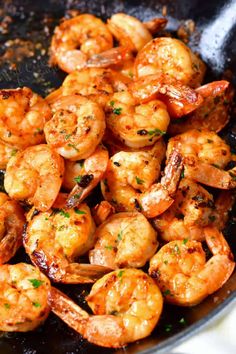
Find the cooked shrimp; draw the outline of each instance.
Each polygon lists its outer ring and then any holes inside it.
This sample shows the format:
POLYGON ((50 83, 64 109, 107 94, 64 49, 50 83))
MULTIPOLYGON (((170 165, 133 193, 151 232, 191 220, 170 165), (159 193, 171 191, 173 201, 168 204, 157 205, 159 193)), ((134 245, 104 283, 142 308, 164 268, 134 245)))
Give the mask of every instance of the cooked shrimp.
POLYGON ((173 202, 172 196, 176 190, 182 168, 182 160, 178 153, 174 153, 165 171, 166 175, 162 178, 161 183, 156 183, 160 173, 160 165, 163 155, 158 155, 158 150, 154 151, 121 152, 117 153, 110 159, 106 173, 105 178, 101 183, 101 187, 104 198, 112 204, 117 211, 126 211, 141 210, 144 215, 149 218, 158 215, 166 210, 173 202))
POLYGON ((92 213, 94 221, 95 221, 96 225, 99 225, 103 223, 107 218, 115 213, 115 209, 109 202, 105 201, 101 201, 98 205, 97 203, 96 206, 92 209, 92 213))
POLYGON ((22 237, 25 221, 24 213, 23 209, 19 206, 17 202, 12 200, 4 193, 0 193, 0 264, 8 262, 15 254, 18 249, 22 244, 22 237))
POLYGON ((152 35, 144 24, 136 18, 132 16, 128 15, 124 13, 116 13, 107 21, 109 29, 121 46, 127 47, 131 50, 137 52, 144 47, 145 44, 152 40, 152 35))
POLYGON ((43 132, 44 124, 51 118, 52 114, 49 106, 46 101, 27 87, 4 90, 0 90, 0 139, 4 142, 20 149, 30 146, 42 143, 45 140, 43 132))
POLYGON ((45 321, 49 313, 50 309, 48 302, 50 283, 46 276, 39 271, 39 270, 31 265, 23 263, 12 265, 2 265, 0 268, 0 330, 9 332, 10 331, 24 332, 33 330, 45 321))
POLYGON ((135 148, 140 148, 146 146, 152 145, 166 133, 170 119, 165 104, 158 100, 153 100, 145 104, 138 104, 132 95, 129 91, 115 93, 106 107, 106 122, 108 127, 112 132, 116 138, 123 142, 127 146, 135 148))
POLYGON ((150 335, 157 323, 161 314, 163 305, 163 300, 160 291, 154 281, 146 274, 143 271, 135 269, 121 269, 113 272, 103 277, 94 284, 90 293, 87 298, 88 304, 95 315, 90 315, 82 309, 57 289, 53 288, 50 295, 50 302, 53 312, 90 342, 101 346, 117 348, 150 335))
POLYGON ((198 87, 202 82, 205 72, 205 65, 184 43, 177 39, 171 38, 163 37, 161 38, 156 38, 145 45, 145 47, 140 50, 135 60, 134 68, 136 77, 139 77, 154 74, 164 74, 174 78, 182 83, 191 87, 198 87))
MULTIPOLYGON (((90 156, 81 164, 81 162, 76 162, 74 166, 70 164, 70 168, 66 173, 66 185, 72 185, 73 181, 71 180, 73 179, 75 184, 67 199, 67 207, 74 207, 83 201, 88 195, 97 185, 102 179, 106 171, 109 159, 108 153, 107 149, 101 145, 96 148, 94 153, 90 156), (80 172, 79 169, 78 164, 80 167, 80 172), (75 177, 75 175, 78 171, 78 173, 75 177)), ((65 166, 68 167, 68 164, 65 166)))
POLYGON ((58 194, 61 186, 64 170, 64 161, 58 154, 47 145, 42 144, 25 149, 24 151, 18 152, 10 160, 7 165, 4 183, 5 189, 11 198, 18 200, 25 201, 34 206, 39 210, 44 211, 50 209, 58 194))
POLYGON ((205 238, 204 231, 204 227, 213 223, 215 225, 221 218, 221 230, 224 226, 228 218, 228 211, 232 206, 232 200, 230 196, 225 208, 221 203, 223 196, 214 203, 214 200, 212 195, 200 185, 188 179, 185 178, 181 180, 175 196, 175 200, 168 210, 155 219, 154 223, 161 236, 165 241, 180 240, 192 240, 203 241, 205 238), (224 218, 224 223, 222 219, 222 218, 224 218))
POLYGON ((105 129, 105 117, 103 111, 98 104, 80 95, 71 95, 69 96, 61 97, 52 105, 53 117, 50 121, 45 124, 44 130, 47 143, 65 158, 74 161, 87 158, 89 156, 95 151, 96 147, 100 142, 103 136, 105 129))
POLYGON ((214 132, 207 130, 193 129, 169 139, 167 153, 167 157, 172 150, 177 148, 184 157, 185 172, 184 173, 186 177, 198 182, 217 188, 226 189, 235 188, 236 184, 236 173, 235 169, 228 171, 222 171, 231 160, 230 147, 214 132))
POLYGON ((90 263, 106 266, 112 269, 115 269, 125 267, 131 267, 138 268, 143 267, 146 263, 156 252, 158 245, 156 232, 147 220, 144 215, 138 212, 124 212, 122 213, 114 214, 98 227, 95 234, 97 241, 93 249, 89 253, 90 263))
POLYGON ((145 27, 149 30, 150 33, 154 35, 158 33, 158 32, 162 30, 166 27, 168 20, 165 18, 152 18, 152 19, 143 23, 145 27))
POLYGON ((201 94, 187 86, 179 82, 175 79, 167 75, 159 74, 154 75, 148 75, 140 78, 132 82, 129 86, 133 96, 141 103, 149 101, 153 99, 159 99, 165 103, 167 107, 168 112, 172 118, 178 118, 190 113, 198 108, 202 104, 203 100, 201 94))
POLYGON ((220 81, 217 81, 207 84, 196 89, 196 90, 204 99, 203 103, 193 112, 182 120, 178 120, 172 121, 170 126, 168 128, 168 132, 172 135, 179 134, 185 132, 194 128, 196 129, 201 128, 208 129, 213 131, 218 132, 223 129, 228 122, 230 118, 230 109, 232 105, 233 91, 232 87, 229 87, 229 82, 224 80, 220 81))
POLYGON ((56 282, 69 283, 87 283, 92 282, 106 273, 108 268, 86 264, 80 264, 75 262, 76 258, 86 253, 95 244, 95 225, 91 215, 89 207, 85 204, 81 204, 79 208, 69 209, 53 209, 46 212, 41 212, 36 215, 32 215, 32 217, 28 224, 24 237, 24 244, 26 251, 30 257, 32 262, 39 267, 42 271, 46 273, 50 279, 56 282))
POLYGON ((0 168, 1 170, 6 169, 7 164, 11 157, 15 155, 18 150, 19 149, 15 147, 7 144, 1 141, 0 142, 0 168))
POLYGON ((47 103, 52 104, 56 102, 61 95, 66 96, 70 95, 79 94, 84 96, 91 100, 96 102, 104 107, 109 100, 111 95, 115 92, 121 91, 126 89, 129 82, 130 84, 130 79, 115 71, 110 69, 96 68, 87 68, 79 70, 73 72, 66 77, 61 87, 57 90, 51 93, 47 98, 47 103))
POLYGON ((165 296, 166 301, 181 306, 192 306, 201 302, 204 298, 213 293, 223 286, 233 272, 235 265, 232 259, 232 255, 229 246, 221 233, 215 227, 207 227, 204 231, 207 244, 213 255, 206 263, 206 257, 200 242, 187 240, 187 242, 178 240, 170 242, 162 247, 150 261, 149 273, 156 281, 165 296))
POLYGON ((112 36, 107 26, 98 18, 89 14, 83 14, 64 21, 55 29, 51 44, 51 60, 52 64, 56 64, 63 70, 69 73, 84 66, 86 62, 93 54, 97 54, 112 48, 113 44, 112 36))

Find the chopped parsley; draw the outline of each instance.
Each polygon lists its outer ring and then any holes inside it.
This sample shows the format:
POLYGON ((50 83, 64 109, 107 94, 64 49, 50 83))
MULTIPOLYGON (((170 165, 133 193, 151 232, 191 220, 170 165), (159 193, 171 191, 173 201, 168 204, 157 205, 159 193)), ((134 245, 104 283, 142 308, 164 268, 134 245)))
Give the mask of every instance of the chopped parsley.
POLYGON ((65 140, 68 140, 71 136, 73 134, 66 134, 65 136, 65 140))
POLYGON ((183 239, 183 244, 186 244, 188 242, 188 238, 184 238, 186 239, 183 239))
POLYGON ((122 240, 123 232, 124 231, 120 231, 118 234, 117 239, 118 241, 122 240))
POLYGON ((148 131, 148 135, 155 136, 161 136, 165 134, 166 134, 166 132, 161 130, 157 128, 156 128, 152 130, 150 130, 148 131))
POLYGON ((71 147, 78 152, 79 152, 79 149, 73 144, 70 143, 66 145, 69 147, 71 147))
POLYGON ((78 183, 80 183, 82 178, 82 176, 78 176, 73 179, 78 183))
POLYGON ((31 283, 34 288, 39 288, 39 286, 40 286, 45 282, 37 279, 29 279, 27 280, 31 283))
POLYGON ((144 180, 140 179, 137 175, 135 178, 138 185, 139 184, 140 185, 144 183, 144 180))
POLYGON ((117 115, 120 115, 122 110, 122 108, 120 107, 116 108, 113 108, 113 113, 117 115))
POLYGON ((181 176, 182 180, 185 176, 184 173, 184 168, 181 172, 180 178, 181 176))
POLYGON ((17 149, 13 149, 11 152, 11 157, 17 155, 15 154, 19 151, 17 149))
POLYGON ((4 307, 7 309, 11 309, 9 308, 11 307, 9 303, 4 303, 4 307))
POLYGON ((69 212, 65 212, 62 208, 59 212, 60 215, 65 217, 67 218, 71 217, 70 216, 69 212))
POLYGON ((109 245, 108 245, 104 247, 106 248, 104 249, 113 250, 113 246, 109 245))
POLYGON ((180 250, 177 244, 175 244, 174 247, 174 251, 176 254, 180 254, 180 250))
POLYGON ((75 213, 80 215, 85 214, 86 214, 86 212, 82 210, 77 209, 79 208, 74 208, 75 213))
POLYGON ((63 231, 65 229, 65 225, 61 225, 58 229, 58 231, 63 231))
POLYGON ((179 321, 179 323, 183 325, 187 325, 187 324, 186 320, 182 317, 179 321))
POLYGON ((170 332, 172 330, 173 326, 170 324, 166 324, 165 326, 165 330, 166 332, 170 332))
POLYGON ((171 293, 169 289, 168 289, 164 291, 163 290, 163 295, 166 296, 170 295, 171 297, 171 293))
POLYGON ((111 107, 114 107, 115 103, 115 101, 111 101, 110 104, 111 107))
POLYGON ((32 303, 33 305, 34 306, 38 308, 41 307, 41 304, 38 302, 34 302, 32 303))
POLYGON ((117 275, 120 279, 121 278, 124 272, 125 271, 120 270, 117 275))

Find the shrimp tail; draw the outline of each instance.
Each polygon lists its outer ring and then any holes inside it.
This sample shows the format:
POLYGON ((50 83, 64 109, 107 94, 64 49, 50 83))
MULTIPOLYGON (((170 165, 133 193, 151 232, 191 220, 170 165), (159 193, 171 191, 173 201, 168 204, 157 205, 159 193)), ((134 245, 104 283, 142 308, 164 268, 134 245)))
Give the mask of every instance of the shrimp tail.
POLYGON ((171 196, 175 194, 178 187, 178 186, 183 168, 183 158, 181 154, 180 154, 178 150, 174 150, 169 159, 164 171, 164 175, 161 180, 161 184, 164 188, 168 190, 168 191, 171 196))
POLYGON ((0 264, 3 264, 9 261, 15 254, 17 250, 21 247, 22 243, 22 235, 13 231, 9 231, 1 241, 0 244, 0 264))
POLYGON ((93 283, 99 279, 103 276, 111 271, 111 269, 107 267, 98 265, 87 264, 71 263, 66 267, 65 272, 61 281, 61 282, 71 284, 93 283))
POLYGON ((154 18, 146 22, 144 22, 145 27, 149 30, 149 32, 153 35, 157 34, 158 32, 163 30, 166 26, 168 22, 169 21, 165 18, 154 18))
POLYGON ((124 46, 119 46, 121 47, 116 47, 108 50, 104 52, 91 56, 86 63, 86 67, 98 67, 105 68, 110 66, 113 65, 119 64, 124 62, 124 60, 130 59, 131 55, 129 48, 128 48, 124 46))

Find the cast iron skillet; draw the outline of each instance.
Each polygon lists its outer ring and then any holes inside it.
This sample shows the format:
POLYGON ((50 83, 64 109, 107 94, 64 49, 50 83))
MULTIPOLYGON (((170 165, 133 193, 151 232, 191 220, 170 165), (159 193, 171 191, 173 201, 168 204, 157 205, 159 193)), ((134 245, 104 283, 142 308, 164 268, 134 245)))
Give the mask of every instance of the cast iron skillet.
MULTIPOLYGON (((0 15, 10 15, 11 19, 5 17, 4 26, 0 25, 1 54, 8 53, 8 61, 5 54, 4 60, 0 61, 0 88, 14 88, 20 86, 28 86, 37 92, 43 95, 52 87, 58 87, 62 81, 64 74, 57 69, 50 68, 47 63, 48 58, 42 49, 47 48, 53 29, 60 19, 71 9, 92 13, 104 19, 114 13, 123 11, 144 20, 161 15, 163 5, 167 5, 168 21, 168 30, 175 32, 181 21, 191 18, 197 23, 197 32, 191 37, 190 46, 200 53, 209 66, 207 81, 221 77, 226 69, 230 69, 235 75, 228 71, 224 74, 236 84, 236 33, 235 29, 236 19, 236 0, 227 1, 219 0, 195 0, 157 1, 153 0, 129 1, 116 0, 66 1, 61 0, 5 1, 0 0, 0 15), (32 49, 32 41, 38 49, 34 53, 24 52, 24 48, 32 49), (5 44, 15 47, 11 56, 5 44), (8 42, 17 38, 22 38, 22 42, 8 42)), ((124 350, 115 350, 98 347, 89 344, 52 314, 43 326, 34 332, 22 334, 3 334, 0 339, 0 353, 9 354, 67 354, 124 353, 163 353, 174 347, 222 313, 235 298, 236 288, 236 272, 224 287, 197 306, 190 308, 182 308, 166 305, 159 324, 151 336, 146 339, 130 345, 124 350)), ((62 286, 59 287, 86 309, 84 297, 89 288, 78 286, 62 286)), ((228 127, 224 130, 223 135, 234 149, 236 146, 236 126, 232 125, 233 118, 228 127)), ((230 222, 225 233, 229 241, 233 239, 234 227, 234 213, 232 213, 230 222)), ((12 262, 28 261, 21 250, 12 262)), ((235 255, 235 245, 233 249, 235 255)))

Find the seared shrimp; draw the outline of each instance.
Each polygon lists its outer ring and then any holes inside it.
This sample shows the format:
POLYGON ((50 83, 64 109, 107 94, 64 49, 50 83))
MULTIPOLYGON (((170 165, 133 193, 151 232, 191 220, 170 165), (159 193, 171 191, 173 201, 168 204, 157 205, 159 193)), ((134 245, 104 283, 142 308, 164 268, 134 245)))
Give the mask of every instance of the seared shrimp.
POLYGON ((53 92, 47 97, 47 102, 52 105, 61 95, 66 96, 70 95, 79 94, 84 96, 91 100, 96 102, 104 107, 109 100, 111 95, 115 92, 121 91, 127 89, 127 85, 130 83, 130 79, 115 71, 111 69, 97 68, 87 68, 79 70, 73 72, 66 77, 61 87, 57 90, 53 92))
POLYGON ((217 188, 224 189, 236 188, 236 169, 225 171, 223 170, 231 160, 230 147, 215 133, 208 130, 192 129, 180 135, 175 136, 169 140, 167 151, 167 157, 176 147, 184 157, 185 172, 184 173, 186 177, 198 182, 217 188))
POLYGON ((55 282, 72 283, 86 283, 93 282, 107 272, 108 268, 86 264, 80 264, 75 262, 76 258, 86 253, 95 244, 95 225, 91 215, 89 207, 85 204, 81 204, 79 208, 71 209, 53 209, 46 212, 42 212, 36 215, 32 214, 32 217, 28 224, 24 237, 24 244, 26 251, 30 257, 32 262, 48 275, 49 278, 55 282))
POLYGON ((201 302, 204 298, 218 290, 229 278, 233 271, 235 266, 229 246, 221 233, 215 227, 207 227, 204 231, 207 244, 213 255, 206 263, 206 257, 200 242, 188 240, 183 242, 179 240, 172 241, 162 247, 150 261, 149 273, 156 281, 165 296, 166 301, 181 306, 192 306, 201 302))
POLYGON ((93 249, 89 253, 90 263, 102 265, 114 269, 125 267, 131 267, 138 268, 143 267, 146 263, 156 252, 158 245, 156 232, 144 216, 138 212, 124 212, 122 213, 114 214, 98 227, 95 234, 95 238, 97 241, 93 249))
POLYGON ((182 158, 176 151, 172 156, 165 170, 165 174, 162 178, 160 183, 155 183, 159 177, 160 169, 160 163, 163 156, 158 156, 158 152, 154 150, 153 152, 149 151, 127 152, 120 152, 116 154, 110 159, 106 173, 105 178, 101 183, 101 187, 104 198, 110 202, 117 211, 132 211, 136 209, 141 211, 148 218, 154 217, 165 211, 174 201, 172 197, 177 189, 178 184, 182 168, 182 158))
POLYGON ((50 48, 51 54, 51 60, 52 64, 56 64, 63 70, 69 73, 84 66, 86 62, 93 54, 97 54, 112 48, 113 44, 112 36, 107 26, 98 18, 89 14, 83 14, 64 21, 55 29, 50 48))
POLYGON ((170 120, 165 104, 158 100, 153 100, 145 104, 138 104, 132 95, 129 91, 114 93, 106 107, 106 122, 108 127, 112 132, 116 138, 123 142, 126 145, 133 148, 139 148, 152 145, 166 133, 170 120))
POLYGON ((56 198, 61 187, 64 170, 64 161, 58 154, 47 145, 42 144, 25 149, 24 151, 18 152, 10 160, 7 165, 4 183, 5 189, 11 198, 18 200, 25 201, 34 206, 39 210, 44 211, 50 209, 56 198))
POLYGON ((200 94, 204 99, 200 106, 193 112, 182 120, 178 120, 172 121, 168 128, 168 132, 172 135, 179 134, 195 128, 196 129, 201 128, 208 129, 213 131, 218 132, 223 129, 228 122, 230 118, 230 109, 232 105, 233 91, 232 87, 229 87, 229 82, 223 80, 221 81, 217 81, 207 84, 196 89, 196 92, 200 94))
POLYGON ((133 96, 141 103, 149 101, 155 99, 159 99, 165 103, 167 107, 168 112, 172 118, 178 118, 190 113, 191 112, 196 110, 202 103, 203 99, 200 93, 193 89, 188 86, 184 85, 180 82, 173 78, 167 75, 159 74, 154 75, 148 75, 140 78, 132 82, 129 86, 133 96))
POLYGON ((139 50, 143 48, 145 44, 152 40, 152 35, 144 24, 136 18, 128 15, 124 13, 115 13, 108 21, 108 27, 111 32, 117 40, 121 46, 128 47, 132 51, 138 52, 139 50))
POLYGON ((13 146, 7 144, 2 141, 0 141, 0 169, 2 170, 6 169, 7 164, 11 157, 14 156, 19 149, 13 146))
POLYGON ((162 312, 163 302, 161 292, 153 280, 141 270, 133 269, 122 269, 113 272, 103 277, 94 284, 90 293, 87 298, 88 304, 95 315, 90 315, 78 306, 58 290, 53 288, 51 292, 50 301, 52 311, 71 327, 79 333, 90 342, 101 346, 117 348, 150 335, 157 323, 162 312))
POLYGON ((134 68, 136 77, 139 77, 154 74, 164 74, 174 78, 182 83, 194 88, 200 86, 205 73, 205 65, 184 43, 177 39, 164 37, 162 38, 155 38, 144 46, 139 52, 135 60, 134 68))
POLYGON ((45 141, 43 130, 45 123, 51 118, 52 114, 49 106, 46 101, 27 87, 5 90, 0 90, 0 139, 6 143, 20 149, 41 143, 45 141))
POLYGON ((73 184, 73 188, 68 197, 67 202, 67 207, 74 207, 83 201, 88 195, 97 185, 102 179, 106 171, 109 159, 108 153, 107 149, 100 145, 96 149, 94 153, 85 160, 77 162, 67 162, 66 165, 67 170, 65 174, 64 186, 69 187, 73 184))
POLYGON ((22 244, 22 237, 25 221, 24 213, 23 209, 19 206, 17 202, 12 200, 4 193, 0 193, 0 264, 8 262, 15 254, 18 249, 22 244))
POLYGON ((193 240, 202 241, 205 239, 204 228, 209 225, 214 225, 222 230, 225 226, 228 219, 228 212, 232 207, 234 199, 231 194, 227 194, 227 191, 222 194, 214 201, 213 196, 200 185, 188 179, 184 178, 181 181, 175 196, 175 200, 168 210, 155 219, 154 223, 161 236, 165 241, 180 240, 193 240))
POLYGON ((98 104, 80 95, 69 95, 71 96, 60 97, 52 106, 53 116, 51 120, 45 124, 44 130, 47 143, 59 153, 63 157, 73 161, 87 158, 89 156, 95 151, 96 147, 100 142, 103 136, 105 129, 105 118, 104 113, 98 104))
POLYGON ((48 303, 48 299, 50 287, 50 283, 46 276, 40 272, 38 268, 36 268, 28 264, 21 263, 14 265, 2 265, 0 268, 0 330, 9 332, 10 331, 24 332, 33 330, 45 321, 50 311, 50 307, 48 303))

